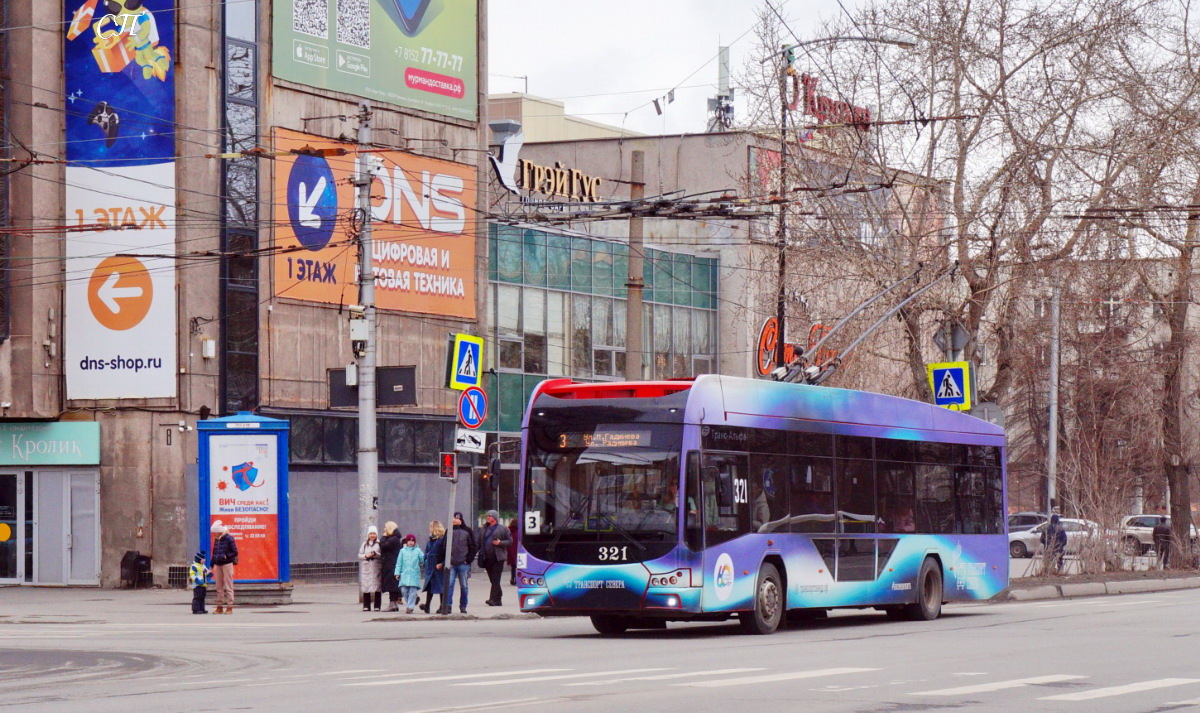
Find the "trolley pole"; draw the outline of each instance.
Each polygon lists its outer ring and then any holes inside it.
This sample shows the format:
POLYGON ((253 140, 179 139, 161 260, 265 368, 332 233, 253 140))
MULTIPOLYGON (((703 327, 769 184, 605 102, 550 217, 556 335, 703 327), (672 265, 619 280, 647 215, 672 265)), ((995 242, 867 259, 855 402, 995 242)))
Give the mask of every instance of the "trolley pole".
POLYGON ((359 514, 362 533, 375 522, 378 506, 378 458, 376 428, 376 328, 375 283, 373 272, 372 220, 370 190, 372 182, 368 150, 371 143, 371 111, 365 102, 360 104, 358 116, 358 143, 359 152, 355 182, 357 188, 358 246, 360 255, 359 274, 359 302, 366 325, 365 342, 358 357, 358 442, 357 461, 359 492, 359 514))
POLYGON ((778 330, 777 334, 775 362, 777 367, 785 366, 786 344, 786 272, 787 174, 788 149, 787 134, 788 115, 789 111, 787 97, 787 80, 788 74, 787 51, 785 48, 783 58, 785 67, 780 73, 779 87, 780 93, 781 116, 779 190, 779 218, 777 231, 778 259, 777 265, 778 277, 778 285, 776 315, 778 330))

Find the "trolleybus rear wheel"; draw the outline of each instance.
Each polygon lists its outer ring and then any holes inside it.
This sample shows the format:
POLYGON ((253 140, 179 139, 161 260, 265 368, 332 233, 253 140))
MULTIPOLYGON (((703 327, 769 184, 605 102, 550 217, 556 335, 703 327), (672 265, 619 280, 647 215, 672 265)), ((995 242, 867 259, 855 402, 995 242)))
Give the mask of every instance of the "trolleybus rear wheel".
POLYGON ((915 620, 928 621, 936 619, 940 616, 944 594, 942 573, 940 567, 934 558, 927 556, 922 565, 917 580, 916 603, 907 606, 906 610, 910 619, 915 620))
POLYGON ((785 605, 784 593, 781 584, 781 579, 775 566, 769 563, 763 563, 760 568, 755 587, 754 610, 739 613, 740 623, 746 633, 762 635, 770 634, 776 631, 783 617, 785 605))

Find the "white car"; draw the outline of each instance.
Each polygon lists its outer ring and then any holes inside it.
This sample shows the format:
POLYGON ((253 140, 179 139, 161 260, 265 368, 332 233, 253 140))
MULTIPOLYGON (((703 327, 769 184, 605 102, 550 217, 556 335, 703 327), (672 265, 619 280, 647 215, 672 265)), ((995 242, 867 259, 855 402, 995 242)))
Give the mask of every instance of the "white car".
MULTIPOLYGON (((1164 516, 1170 526, 1170 518, 1163 515, 1134 515, 1122 517, 1118 533, 1120 553, 1129 556, 1141 556, 1153 548, 1153 529, 1164 516)), ((1197 539, 1196 526, 1191 525, 1191 538, 1194 543, 1197 539)))
MULTIPOLYGON (((1087 542, 1096 543, 1102 539, 1102 529, 1099 524, 1088 520, 1063 518, 1059 521, 1067 535, 1066 554, 1077 554, 1087 542)), ((1048 525, 1044 523, 1028 530, 1009 533, 1010 558, 1032 557, 1042 552, 1041 537, 1048 525)))

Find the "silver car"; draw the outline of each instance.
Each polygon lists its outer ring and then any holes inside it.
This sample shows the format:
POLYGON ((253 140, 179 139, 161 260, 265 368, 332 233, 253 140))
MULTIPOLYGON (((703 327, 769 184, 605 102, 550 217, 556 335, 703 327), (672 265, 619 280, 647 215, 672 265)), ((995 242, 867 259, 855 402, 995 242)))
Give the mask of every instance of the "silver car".
MULTIPOLYGON (((1102 538, 1102 529, 1099 524, 1089 520, 1063 518, 1059 520, 1068 537, 1065 552, 1069 554, 1077 554, 1087 543, 1098 544, 1102 538)), ((1042 552, 1041 537, 1049 524, 1045 523, 1028 530, 1009 533, 1010 558, 1032 557, 1042 552)))

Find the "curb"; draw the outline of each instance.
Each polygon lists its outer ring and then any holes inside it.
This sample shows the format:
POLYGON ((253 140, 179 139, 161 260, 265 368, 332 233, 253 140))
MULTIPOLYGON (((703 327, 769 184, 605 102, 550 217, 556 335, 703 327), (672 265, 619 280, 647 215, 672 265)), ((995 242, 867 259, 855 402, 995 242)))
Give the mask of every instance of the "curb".
POLYGON ((1037 600, 1144 593, 1196 588, 1200 588, 1200 577, 1147 580, 1131 580, 1102 582, 1070 583, 1059 585, 1042 585, 1024 588, 1012 589, 996 597, 993 601, 1033 601, 1037 600))

